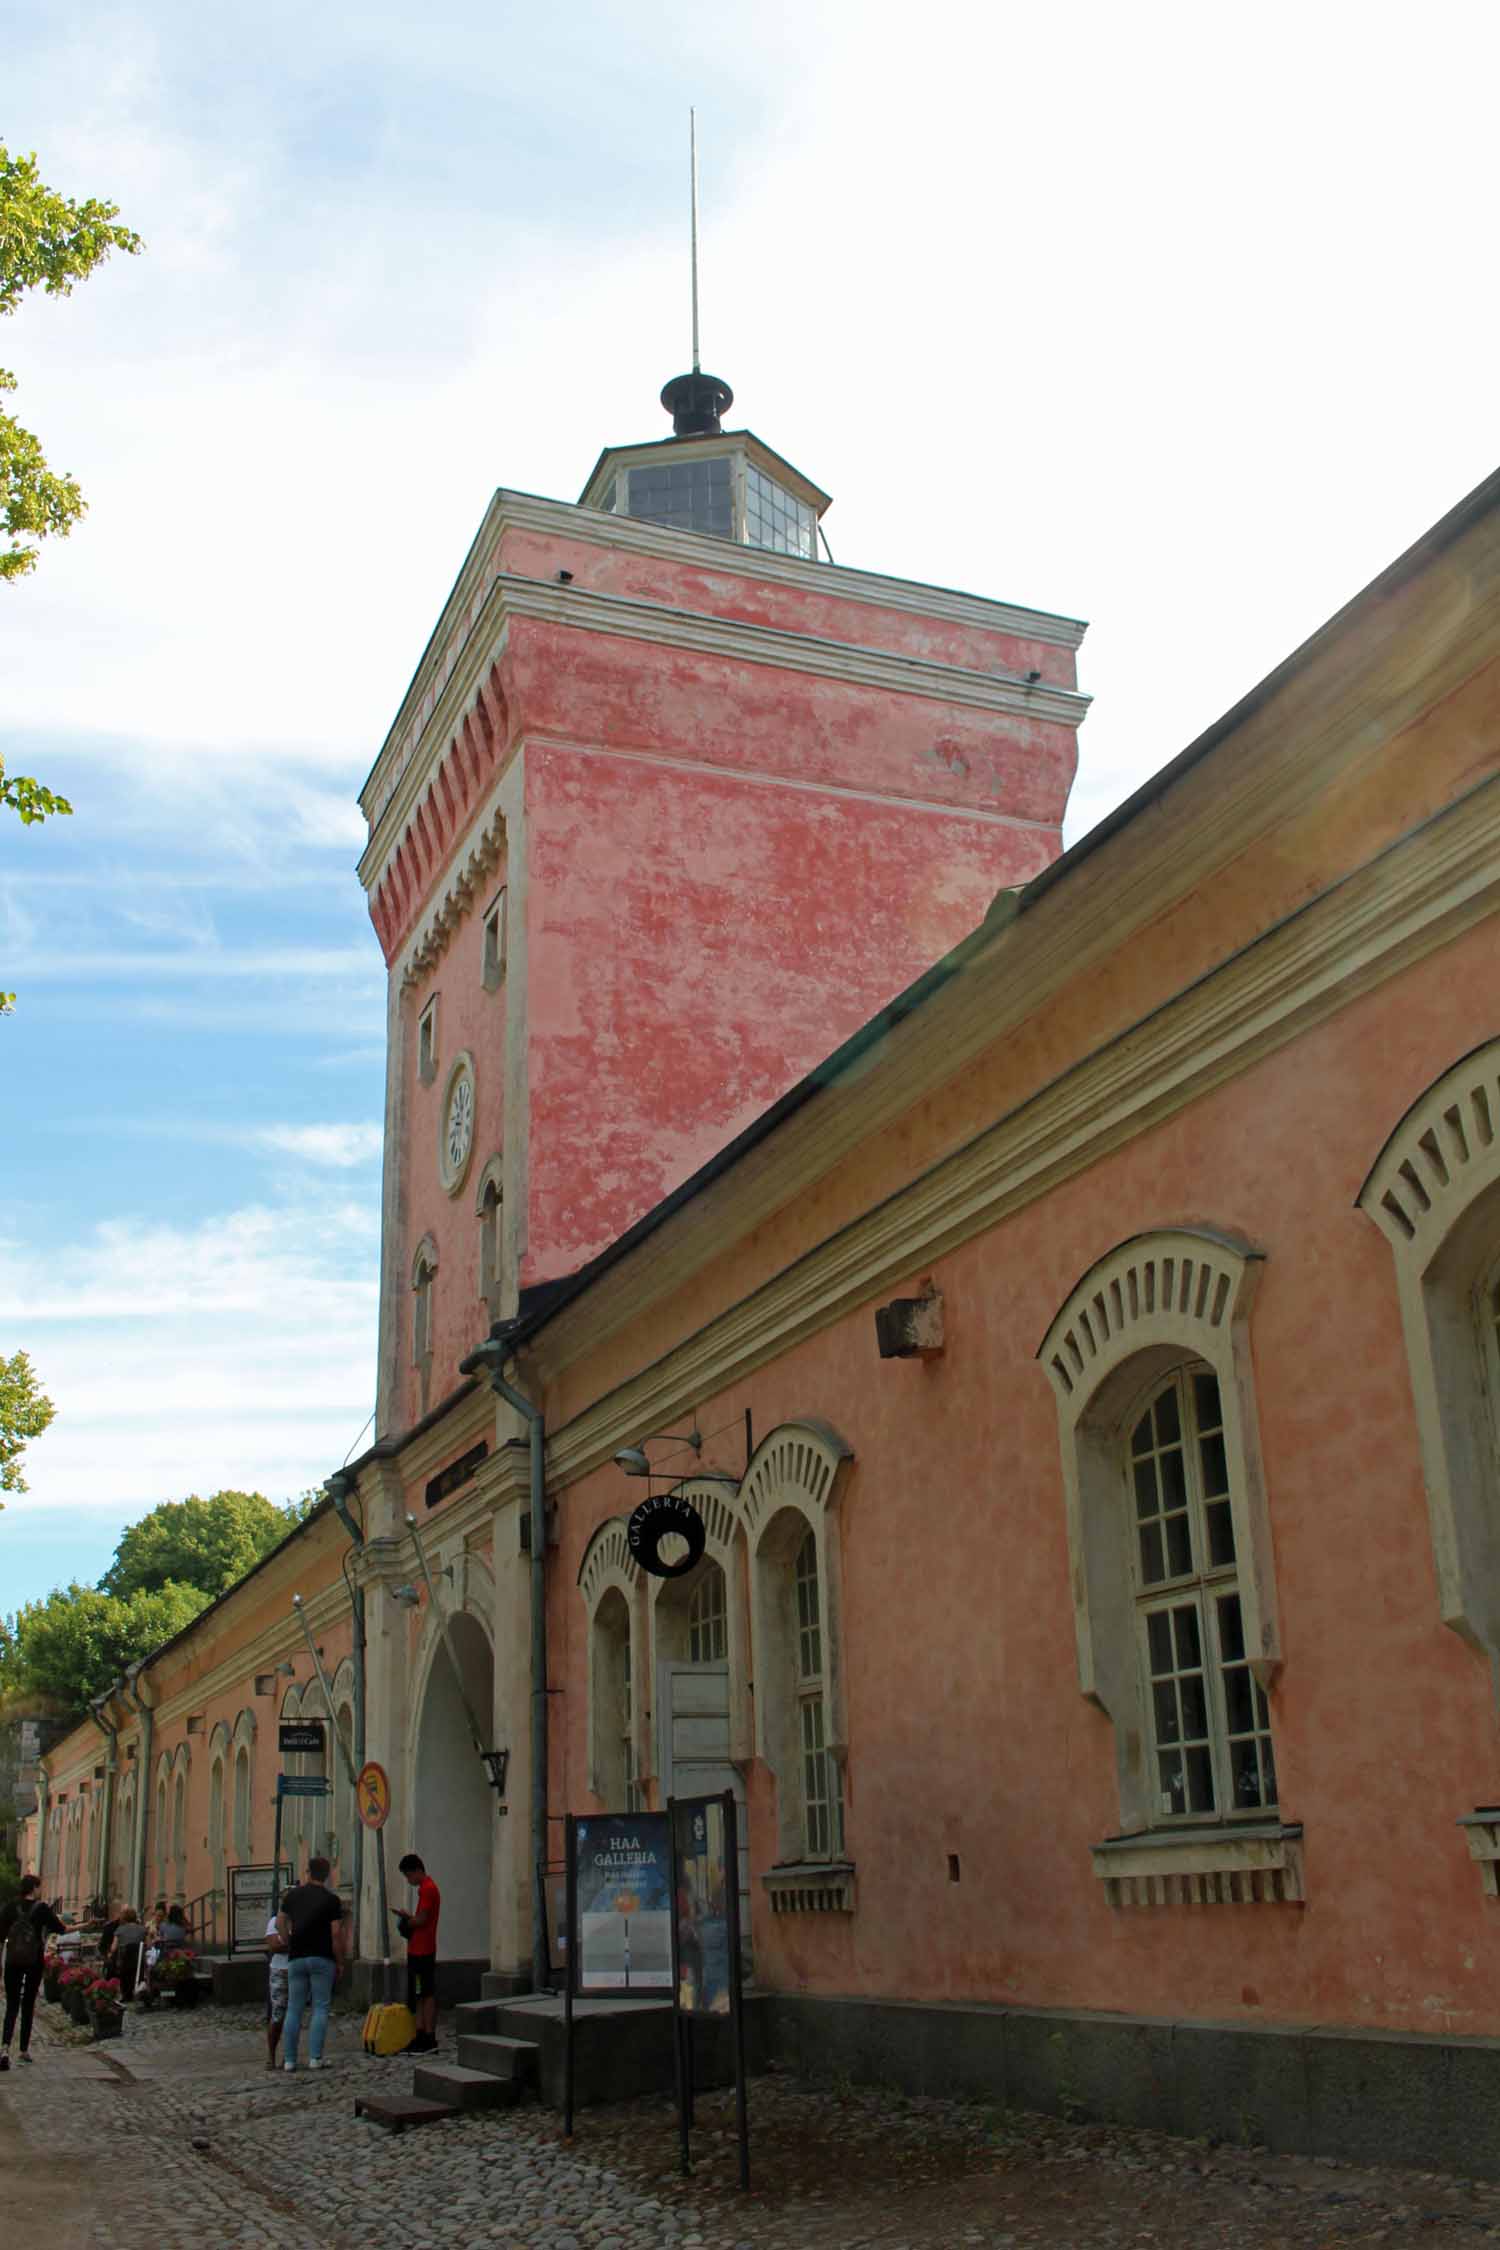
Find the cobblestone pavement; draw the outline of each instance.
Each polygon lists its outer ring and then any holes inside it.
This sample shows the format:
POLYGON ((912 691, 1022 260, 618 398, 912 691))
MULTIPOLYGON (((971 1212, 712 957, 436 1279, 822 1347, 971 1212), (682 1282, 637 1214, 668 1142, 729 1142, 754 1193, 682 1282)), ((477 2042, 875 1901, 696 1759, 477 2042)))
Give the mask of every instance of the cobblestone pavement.
POLYGON ((951 2104, 801 2084, 776 2074, 751 2085, 753 2194, 738 2192, 732 2097, 700 2098, 692 2178, 680 2177, 671 2104, 651 2099, 580 2113, 575 2141, 563 2145, 556 2116, 536 2107, 445 2122, 397 2137, 352 2115, 356 2093, 410 2090, 410 2061, 363 2057, 353 2017, 336 2017, 323 2073, 266 2072, 257 2010, 242 2007, 132 2016, 121 2041, 95 2047, 46 2006, 39 2013, 35 2064, 0 2078, 0 2203, 7 2242, 39 2250, 218 2250, 236 2244, 281 2250, 721 2250, 935 2250, 974 2244, 1030 2250, 1339 2250, 1362 2243, 1450 2250, 1500 2238, 1500 2187, 1435 2175, 1370 2170, 951 2104))

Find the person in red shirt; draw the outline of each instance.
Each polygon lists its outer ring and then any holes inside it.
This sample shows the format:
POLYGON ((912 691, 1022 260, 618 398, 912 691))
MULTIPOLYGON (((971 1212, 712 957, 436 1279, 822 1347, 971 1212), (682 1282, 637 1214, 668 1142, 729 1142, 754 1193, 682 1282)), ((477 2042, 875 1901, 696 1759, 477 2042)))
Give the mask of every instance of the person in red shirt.
POLYGON ((398 1928, 407 1942, 407 2004, 417 2021, 418 2031, 407 2052, 432 2052, 436 2047, 436 1974, 438 1929, 441 1904, 441 1892, 419 1856, 410 1852, 399 1861, 399 1873, 418 1892, 413 1912, 397 1914, 398 1928))

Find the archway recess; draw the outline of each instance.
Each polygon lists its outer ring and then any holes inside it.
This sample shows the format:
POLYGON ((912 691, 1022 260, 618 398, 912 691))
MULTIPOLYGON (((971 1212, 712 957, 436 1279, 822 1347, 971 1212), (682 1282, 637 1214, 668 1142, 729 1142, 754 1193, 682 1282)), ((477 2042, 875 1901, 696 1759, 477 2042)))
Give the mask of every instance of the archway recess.
MULTIPOLYGON (((421 1856, 443 1893, 438 1957, 451 1960, 489 1958, 491 1876, 496 1826, 495 1797, 471 1737, 452 1657, 446 1641, 439 1643, 426 1682, 416 1740, 415 1791, 416 1827, 408 1847, 421 1856)), ((487 1724, 493 1701, 493 1666, 490 1645, 480 1624, 462 1611, 451 1619, 451 1639, 461 1665, 463 1692, 482 1728, 487 1724)))

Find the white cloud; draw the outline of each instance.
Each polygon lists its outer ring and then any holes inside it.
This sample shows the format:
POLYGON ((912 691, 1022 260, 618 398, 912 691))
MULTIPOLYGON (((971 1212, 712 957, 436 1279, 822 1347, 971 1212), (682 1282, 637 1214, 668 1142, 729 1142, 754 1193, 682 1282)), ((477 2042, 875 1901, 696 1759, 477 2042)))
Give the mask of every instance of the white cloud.
POLYGON ((24 1335, 43 1386, 59 1410, 54 1424, 27 1451, 28 1492, 8 1504, 27 1515, 76 1506, 120 1519, 161 1499, 228 1486, 261 1489, 278 1498, 318 1482, 343 1459, 370 1410, 375 1375, 378 1220, 365 1204, 323 1198, 274 1208, 249 1205, 187 1227, 111 1221, 57 1250, 0 1243, 0 1332, 24 1335))
POLYGON ((383 1136, 380 1126, 372 1123, 284 1125, 260 1129, 251 1136, 254 1144, 295 1156, 310 1164, 344 1170, 375 1160, 381 1152, 383 1136))

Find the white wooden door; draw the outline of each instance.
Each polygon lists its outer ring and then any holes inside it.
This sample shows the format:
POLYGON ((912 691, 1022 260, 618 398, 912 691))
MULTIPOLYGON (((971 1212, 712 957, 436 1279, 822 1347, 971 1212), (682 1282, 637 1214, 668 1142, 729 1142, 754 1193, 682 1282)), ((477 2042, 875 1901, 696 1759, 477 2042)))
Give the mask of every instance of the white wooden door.
POLYGON ((743 1783, 729 1759, 729 1685, 727 1664, 664 1661, 659 1665, 657 1707, 661 1800, 717 1795, 733 1790, 738 1810, 742 1955, 748 1975, 750 1958, 749 1854, 743 1783))

